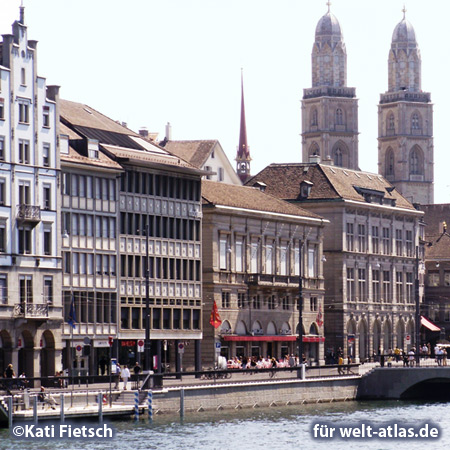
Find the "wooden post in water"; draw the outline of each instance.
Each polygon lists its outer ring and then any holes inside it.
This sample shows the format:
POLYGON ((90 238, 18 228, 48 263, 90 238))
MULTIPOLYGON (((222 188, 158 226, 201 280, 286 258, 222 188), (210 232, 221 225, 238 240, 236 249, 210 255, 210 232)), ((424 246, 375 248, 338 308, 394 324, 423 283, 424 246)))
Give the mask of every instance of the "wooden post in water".
POLYGON ((101 391, 98 395, 98 412, 99 422, 103 422, 103 409, 102 411, 103 403, 103 394, 101 391))
POLYGON ((65 416, 64 413, 64 395, 62 392, 60 395, 60 422, 63 423, 64 423, 65 416))
POLYGON ((38 422, 38 395, 36 395, 34 396, 33 407, 33 420, 36 425, 38 422))
POLYGON ((12 428, 13 420, 13 395, 9 396, 7 400, 8 410, 8 424, 10 429, 12 428))
POLYGON ((134 407, 135 416, 135 420, 138 420, 139 418, 139 391, 136 390, 134 394, 134 403, 135 409, 134 407))
POLYGON ((185 393, 184 388, 181 388, 180 391, 180 418, 182 419, 184 418, 185 400, 185 393))

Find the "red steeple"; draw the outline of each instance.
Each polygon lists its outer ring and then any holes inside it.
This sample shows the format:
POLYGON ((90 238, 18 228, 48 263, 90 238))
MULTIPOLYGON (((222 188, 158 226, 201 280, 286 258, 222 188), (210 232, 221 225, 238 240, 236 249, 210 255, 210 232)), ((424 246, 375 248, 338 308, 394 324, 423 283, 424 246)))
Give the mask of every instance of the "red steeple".
POLYGON ((241 111, 240 130, 239 145, 237 150, 236 163, 236 170, 238 175, 243 183, 247 180, 250 175, 250 163, 251 159, 249 149, 247 142, 246 124, 245 117, 244 95, 243 82, 243 74, 241 68, 241 111))

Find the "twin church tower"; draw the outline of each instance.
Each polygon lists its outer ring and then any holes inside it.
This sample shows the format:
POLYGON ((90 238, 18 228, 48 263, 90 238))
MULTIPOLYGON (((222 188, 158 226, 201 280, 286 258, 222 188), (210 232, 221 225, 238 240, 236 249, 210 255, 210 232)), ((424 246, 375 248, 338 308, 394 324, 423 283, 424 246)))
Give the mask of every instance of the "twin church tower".
MULTIPOLYGON (((403 9, 403 18, 394 31, 388 61, 388 91, 380 96, 380 102, 378 106, 378 172, 393 184, 402 195, 414 203, 433 204, 433 114, 430 93, 421 91, 421 58, 413 27, 406 19, 406 11, 403 9)), ((307 162, 314 156, 324 162, 329 161, 336 166, 358 170, 358 102, 355 88, 347 86, 347 56, 341 28, 337 19, 330 11, 330 3, 328 3, 328 12, 318 21, 312 53, 312 87, 304 90, 302 105, 302 161, 307 162)))

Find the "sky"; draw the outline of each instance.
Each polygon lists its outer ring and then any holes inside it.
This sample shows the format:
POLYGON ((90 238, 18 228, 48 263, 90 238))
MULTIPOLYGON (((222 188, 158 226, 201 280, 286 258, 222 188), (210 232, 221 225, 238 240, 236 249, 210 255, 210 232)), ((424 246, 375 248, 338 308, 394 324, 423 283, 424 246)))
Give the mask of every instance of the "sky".
MULTIPOLYGON (((86 104, 136 131, 142 126, 164 138, 166 122, 171 122, 173 140, 218 139, 233 165, 239 138, 241 86, 241 70, 243 68, 247 132, 252 160, 251 171, 255 174, 271 163, 301 162, 301 100, 304 88, 311 87, 311 53, 317 22, 327 11, 326 0, 112 0, 23 0, 29 39, 38 40, 38 73, 47 79, 47 84, 61 85, 61 98, 86 104)), ((435 203, 450 203, 450 180, 447 173, 450 161, 445 134, 448 129, 446 108, 450 109, 450 92, 448 78, 450 63, 448 44, 450 2, 443 0, 380 0, 371 2, 359 0, 333 0, 330 9, 340 22, 347 50, 347 85, 355 88, 359 103, 359 163, 361 170, 377 172, 377 107, 380 93, 387 91, 387 59, 394 28, 402 20, 404 3, 407 18, 414 27, 422 57, 422 90, 431 93, 434 115, 435 203)), ((19 16, 20 0, 0 0, 0 34, 11 34, 11 25, 19 16)))

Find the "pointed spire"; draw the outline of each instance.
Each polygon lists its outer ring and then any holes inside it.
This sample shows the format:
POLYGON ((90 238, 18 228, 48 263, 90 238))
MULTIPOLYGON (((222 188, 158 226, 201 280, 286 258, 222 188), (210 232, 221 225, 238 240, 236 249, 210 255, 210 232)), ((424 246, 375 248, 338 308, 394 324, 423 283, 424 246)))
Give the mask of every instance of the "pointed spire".
POLYGON ((328 0, 326 4, 328 8, 328 13, 332 12, 330 11, 331 7, 331 3, 332 5, 331 1, 328 0))
POLYGON ((404 5, 402 10, 403 14, 403 19, 407 18, 406 17, 406 14, 407 10, 405 4, 404 5))
POLYGON ((245 115, 244 95, 243 80, 243 70, 241 67, 241 112, 240 127, 239 146, 238 146, 236 159, 237 165, 236 164, 237 173, 243 184, 250 175, 250 161, 251 161, 249 149, 247 142, 247 137, 245 115))

